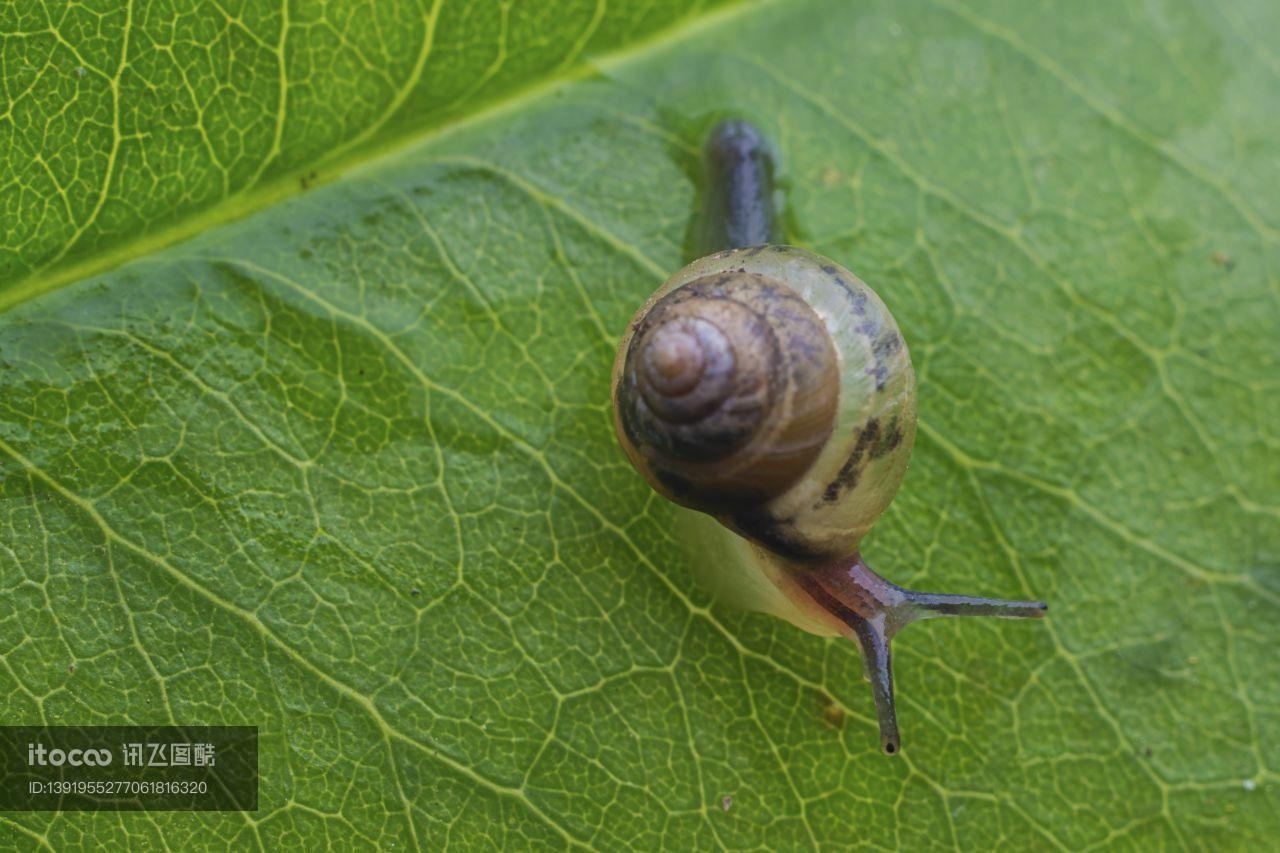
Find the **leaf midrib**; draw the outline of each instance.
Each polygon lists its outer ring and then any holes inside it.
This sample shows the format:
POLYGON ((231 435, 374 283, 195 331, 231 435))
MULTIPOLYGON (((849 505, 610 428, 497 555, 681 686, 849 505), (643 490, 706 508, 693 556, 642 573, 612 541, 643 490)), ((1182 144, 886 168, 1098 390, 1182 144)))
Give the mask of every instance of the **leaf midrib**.
POLYGON ((372 142, 345 140, 332 152, 270 180, 253 185, 165 227, 119 243, 69 264, 38 270, 7 286, 0 285, 0 315, 30 300, 168 248, 203 233, 265 211, 271 207, 378 166, 409 151, 427 146, 451 135, 543 100, 563 87, 604 70, 614 70, 707 29, 720 26, 750 10, 770 4, 775 0, 732 0, 726 4, 676 22, 639 41, 584 61, 580 56, 572 66, 556 68, 547 78, 514 91, 471 112, 437 124, 372 142), (300 187, 300 176, 313 173, 317 176, 308 180, 306 188, 300 187))

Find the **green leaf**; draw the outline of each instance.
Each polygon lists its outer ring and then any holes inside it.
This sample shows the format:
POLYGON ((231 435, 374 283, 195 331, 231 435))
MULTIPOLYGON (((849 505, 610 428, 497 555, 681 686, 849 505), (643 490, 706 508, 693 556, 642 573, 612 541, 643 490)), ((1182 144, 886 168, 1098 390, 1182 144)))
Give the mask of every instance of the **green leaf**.
POLYGON ((200 10, 11 4, 2 10, 5 251, 0 261, 0 708, 7 723, 256 723, 262 731, 259 813, 3 814, 0 837, 19 847, 207 846, 729 848, 1265 848, 1280 828, 1280 251, 1280 59, 1267 35, 1280 29, 1275 4, 1163 2, 1050 9, 1011 2, 843 3, 751 3, 680 18, 680 6, 464 7, 200 4, 200 10), (855 647, 716 604, 696 584, 670 508, 628 468, 612 437, 607 387, 615 342, 632 311, 682 260, 703 133, 727 112, 756 118, 778 142, 792 239, 848 265, 881 293, 901 325, 919 372, 921 424, 916 456, 898 499, 864 545, 868 560, 893 581, 922 588, 1049 600, 1045 623, 936 622, 907 629, 895 643, 903 754, 882 757, 855 647))

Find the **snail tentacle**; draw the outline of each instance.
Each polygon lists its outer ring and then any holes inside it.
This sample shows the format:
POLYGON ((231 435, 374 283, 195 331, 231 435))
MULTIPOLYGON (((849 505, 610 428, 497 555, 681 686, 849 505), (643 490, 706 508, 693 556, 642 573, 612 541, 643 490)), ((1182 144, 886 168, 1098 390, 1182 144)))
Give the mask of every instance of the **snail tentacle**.
POLYGON ((955 594, 926 593, 904 590, 911 606, 916 612, 913 619, 918 620, 948 616, 987 616, 999 618, 1041 618, 1047 613, 1048 605, 1041 601, 999 599, 955 594))
POLYGON ((1041 618, 1048 608, 1044 602, 997 599, 948 594, 925 593, 903 588, 877 575, 856 552, 852 557, 815 566, 797 567, 790 572, 792 581, 817 605, 841 623, 843 633, 856 641, 861 649, 867 677, 872 686, 883 750, 887 754, 894 754, 901 746, 897 723, 890 649, 891 641, 899 630, 914 621, 945 616, 991 616, 1003 618, 1041 618))

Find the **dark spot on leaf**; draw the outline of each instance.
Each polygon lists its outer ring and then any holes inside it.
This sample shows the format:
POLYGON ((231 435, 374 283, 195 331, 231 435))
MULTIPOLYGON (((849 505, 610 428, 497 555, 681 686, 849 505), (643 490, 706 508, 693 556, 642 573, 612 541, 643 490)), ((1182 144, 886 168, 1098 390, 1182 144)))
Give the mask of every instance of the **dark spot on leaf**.
POLYGON ((845 720, 845 713, 835 699, 828 695, 823 694, 822 701, 821 716, 826 723, 833 728, 838 730, 842 728, 845 720))

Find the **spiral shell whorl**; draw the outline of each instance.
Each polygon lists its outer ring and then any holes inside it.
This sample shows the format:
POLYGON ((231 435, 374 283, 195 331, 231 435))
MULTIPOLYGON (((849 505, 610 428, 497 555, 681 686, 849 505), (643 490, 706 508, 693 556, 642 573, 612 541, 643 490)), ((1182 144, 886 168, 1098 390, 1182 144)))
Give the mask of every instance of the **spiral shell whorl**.
POLYGON ((667 291, 642 310, 620 352, 615 408, 627 453, 650 481, 673 501, 704 511, 721 512, 757 504, 782 492, 812 464, 832 429, 836 404, 836 356, 820 320, 797 295, 781 283, 756 274, 730 270, 704 276, 667 291))
POLYGON ((633 413, 644 436, 667 453, 682 459, 719 459, 729 455, 759 427, 771 395, 780 360, 777 343, 766 322, 742 302, 727 296, 725 287, 701 281, 672 294, 656 306, 637 335, 632 349, 634 377, 640 397, 633 413))

